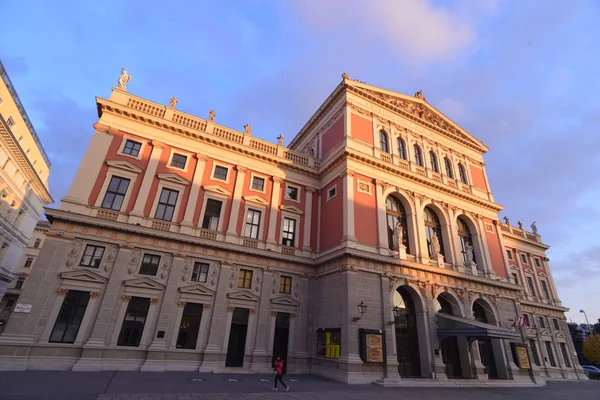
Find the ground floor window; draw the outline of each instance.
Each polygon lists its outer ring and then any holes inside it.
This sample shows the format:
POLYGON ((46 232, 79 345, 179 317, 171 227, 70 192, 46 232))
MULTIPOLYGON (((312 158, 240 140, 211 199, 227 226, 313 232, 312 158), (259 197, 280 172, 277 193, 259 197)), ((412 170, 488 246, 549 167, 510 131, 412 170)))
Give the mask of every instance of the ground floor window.
POLYGON ((339 327, 334 329, 317 329, 317 355, 322 356, 328 358, 334 358, 336 359, 340 357, 340 350, 341 336, 339 327))
POLYGON ((119 336, 117 346, 130 346, 135 347, 139 346, 143 332, 150 304, 150 299, 148 298, 132 297, 129 302, 126 313, 119 336))
POLYGON ((565 343, 560 343, 560 347, 561 351, 566 367, 570 368, 571 366, 567 349, 565 343))
POLYGON ((90 293, 82 291, 70 290, 66 294, 48 342, 55 343, 74 343, 77 335, 86 309, 90 298, 90 293))
POLYGON ((531 349, 533 360, 536 365, 539 366, 541 365, 540 362, 539 356, 537 350, 536 344, 534 340, 529 340, 529 344, 531 349))
POLYGON ((556 363, 552 348, 551 342, 547 341, 545 343, 549 361, 551 365, 551 366, 556 367, 556 363))
POLYGON ((184 349, 195 349, 199 332, 200 323, 203 310, 203 305, 198 303, 186 303, 184 308, 177 339, 176 347, 184 349))

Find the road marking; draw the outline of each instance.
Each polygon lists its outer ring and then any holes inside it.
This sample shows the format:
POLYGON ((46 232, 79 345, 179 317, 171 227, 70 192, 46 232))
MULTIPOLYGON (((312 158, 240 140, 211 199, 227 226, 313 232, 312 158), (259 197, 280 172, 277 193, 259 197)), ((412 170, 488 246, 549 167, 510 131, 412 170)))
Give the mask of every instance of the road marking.
POLYGON ((291 382, 297 382, 300 380, 290 379, 291 382))
POLYGON ((188 378, 189 381, 196 382, 202 382, 205 380, 201 378, 188 378))
POLYGON ((260 379, 261 382, 271 382, 271 379, 260 379))
POLYGON ((227 381, 232 382, 237 382, 238 380, 239 379, 228 378, 227 381))

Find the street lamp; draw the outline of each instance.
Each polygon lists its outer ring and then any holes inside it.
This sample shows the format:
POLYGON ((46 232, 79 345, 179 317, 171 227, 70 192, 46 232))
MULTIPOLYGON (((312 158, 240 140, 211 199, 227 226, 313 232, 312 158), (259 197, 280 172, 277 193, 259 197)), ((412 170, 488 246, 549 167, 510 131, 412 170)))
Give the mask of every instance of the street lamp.
POLYGON ((357 305, 357 308, 360 315, 359 317, 353 317, 352 321, 355 322, 361 319, 364 314, 366 313, 367 307, 361 299, 361 303, 357 305))
POLYGON ((402 315, 402 310, 400 307, 396 306, 391 310, 393 311, 394 319, 393 321, 389 321, 388 324, 389 326, 394 325, 398 322, 402 315))
POLYGON ((585 317, 587 325, 588 325, 588 327, 590 326, 588 318, 586 312, 582 309, 581 308, 580 313, 583 313, 585 317))

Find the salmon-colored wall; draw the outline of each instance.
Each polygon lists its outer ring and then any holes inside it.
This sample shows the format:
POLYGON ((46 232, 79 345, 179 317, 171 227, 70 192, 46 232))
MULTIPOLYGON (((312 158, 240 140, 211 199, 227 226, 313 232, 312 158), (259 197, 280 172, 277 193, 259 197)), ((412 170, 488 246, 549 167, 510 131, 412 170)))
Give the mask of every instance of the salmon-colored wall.
POLYGON ((341 141, 343 140, 344 136, 344 119, 342 115, 323 135, 322 138, 322 157, 326 156, 328 152, 341 141))
MULTIPOLYGON (((144 144, 142 156, 139 160, 132 157, 117 154, 120 146, 123 140, 124 132, 118 130, 114 135, 103 164, 89 197, 89 205, 93 206, 97 200, 108 171, 108 166, 105 161, 127 161, 145 171, 149 161, 150 155, 152 151, 152 147, 146 139, 134 135, 128 134, 126 136, 143 144, 144 144)), ((143 171, 137 179, 128 203, 122 211, 130 212, 133 208, 143 180, 143 171)))
POLYGON ((332 181, 323 187, 321 201, 321 219, 320 250, 325 250, 338 244, 341 242, 343 233, 343 183, 342 178, 337 178, 332 181), (335 184, 337 184, 337 195, 327 202, 327 191, 335 184))
POLYGON ((487 191, 488 190, 486 186, 483 170, 480 168, 470 165, 471 179, 472 177, 472 184, 476 187, 487 191))
MULTIPOLYGON (((306 188, 293 182, 288 182, 300 188, 299 195, 299 203, 294 201, 285 199, 286 180, 281 184, 280 195, 280 205, 295 206, 305 212, 306 196, 306 188)), ((304 229, 307 217, 306 214, 301 214, 298 219, 298 224, 296 228, 296 247, 301 249, 304 245, 304 229)), ((276 241, 278 244, 282 244, 282 224, 281 211, 278 211, 276 226, 276 241)), ((280 210, 278 205, 277 209, 280 210)))
POLYGON ((179 223, 183 220, 192 184, 193 175, 197 160, 189 154, 179 149, 165 146, 162 150, 154 179, 153 180, 149 191, 144 210, 144 215, 149 217, 154 218, 154 215, 150 215, 152 211, 152 207, 157 196, 159 196, 158 189, 160 181, 158 178, 158 174, 175 174, 191 182, 185 187, 184 191, 178 194, 181 200, 179 211, 179 214, 173 216, 173 222, 179 223), (178 169, 168 167, 169 157, 170 159, 171 149, 184 155, 187 155, 188 168, 185 172, 178 169))
POLYGON ((318 246, 317 240, 318 236, 319 222, 319 195, 317 191, 313 192, 312 207, 312 215, 310 216, 311 220, 311 229, 310 246, 313 251, 316 251, 318 246))
POLYGON ((360 116, 355 114, 351 114, 351 136, 356 139, 362 141, 371 145, 374 145, 373 138, 373 126, 371 121, 360 116))
POLYGON ((355 236, 358 242, 374 246, 377 246, 378 242, 377 221, 377 209, 374 188, 370 178, 356 174, 354 185, 355 190, 354 195, 355 236), (358 191, 358 186, 360 182, 368 182, 370 186, 371 194, 358 191))
MULTIPOLYGON (((262 230, 260 231, 259 240, 266 240, 267 234, 269 229, 268 225, 270 217, 270 208, 266 207, 263 212, 263 208, 259 206, 253 206, 252 202, 247 202, 242 198, 237 223, 236 230, 238 234, 242 234, 243 226, 245 222, 245 209, 246 205, 261 211, 262 226, 262 230)), ((266 188, 265 193, 258 192, 250 189, 253 170, 247 170, 244 180, 244 184, 242 190, 242 197, 250 196, 256 196, 261 198, 270 203, 272 187, 272 181, 269 176, 254 172, 256 177, 260 177, 265 179, 265 184, 266 188)))
MULTIPOLYGON (((215 161, 212 159, 208 159, 205 165, 202 182, 202 186, 207 185, 217 185, 222 187, 231 192, 232 196, 228 200, 224 211, 222 211, 223 218, 222 229, 223 232, 227 231, 232 205, 232 197, 234 193, 235 183, 237 176, 237 172, 232 164, 218 161, 218 165, 228 166, 229 170, 228 175, 229 179, 227 183, 223 182, 224 181, 210 179, 215 161)), ((204 189, 201 189, 198 198, 197 208, 195 214, 195 224, 198 225, 201 211, 200 209, 204 201, 204 189)))
MULTIPOLYGON (((507 272, 505 267, 504 260, 502 253, 502 249, 498 238, 496 232, 490 232, 486 230, 485 233, 486 242, 488 247, 490 257, 492 264, 492 268, 496 275, 503 277, 506 277, 507 272)), ((491 225, 493 224, 493 220, 485 219, 485 222, 491 225)))

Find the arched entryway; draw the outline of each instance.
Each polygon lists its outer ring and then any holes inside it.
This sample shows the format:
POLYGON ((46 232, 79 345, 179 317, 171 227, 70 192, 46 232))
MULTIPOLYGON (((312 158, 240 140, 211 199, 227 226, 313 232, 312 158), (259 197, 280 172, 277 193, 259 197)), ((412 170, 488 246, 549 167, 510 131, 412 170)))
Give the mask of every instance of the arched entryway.
POLYGON ((396 289, 393 296, 395 331, 397 359, 399 364, 398 369, 400 377, 421 377, 421 367, 419 345, 419 333, 417 327, 417 312, 414 299, 409 286, 401 286, 396 289))
MULTIPOLYGON (((462 378, 464 377, 459 346, 459 340, 457 336, 445 336, 440 342, 440 348, 442 356, 442 360, 445 366, 445 373, 448 378, 462 378)), ((444 292, 438 295, 434 303, 436 313, 460 317, 462 316, 462 314, 459 302, 451 294, 444 292)))
MULTIPOLYGON (((498 379, 498 371, 491 339, 486 338, 484 339, 478 339, 478 348, 481 361, 485 368, 485 371, 490 379, 498 379)), ((477 321, 494 325, 495 323, 495 316, 490 304, 481 298, 474 301, 472 308, 473 316, 477 321)))

